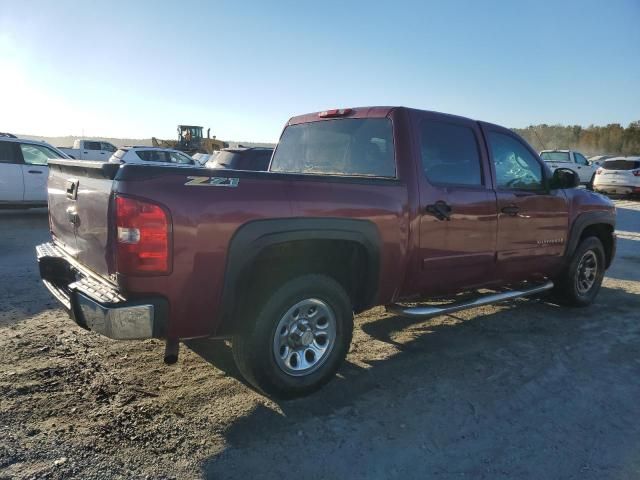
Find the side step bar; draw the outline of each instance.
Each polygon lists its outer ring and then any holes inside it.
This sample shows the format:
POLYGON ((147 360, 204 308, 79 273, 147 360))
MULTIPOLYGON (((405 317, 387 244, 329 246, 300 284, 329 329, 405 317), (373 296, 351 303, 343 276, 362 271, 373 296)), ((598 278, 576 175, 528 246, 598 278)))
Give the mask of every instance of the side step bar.
POLYGON ((450 313, 466 309, 487 305, 517 298, 537 294, 552 289, 554 285, 551 280, 545 283, 531 288, 504 292, 482 296, 473 300, 454 304, 439 306, 422 306, 410 307, 397 304, 386 305, 387 312, 393 313, 402 316, 416 318, 427 318, 450 313))

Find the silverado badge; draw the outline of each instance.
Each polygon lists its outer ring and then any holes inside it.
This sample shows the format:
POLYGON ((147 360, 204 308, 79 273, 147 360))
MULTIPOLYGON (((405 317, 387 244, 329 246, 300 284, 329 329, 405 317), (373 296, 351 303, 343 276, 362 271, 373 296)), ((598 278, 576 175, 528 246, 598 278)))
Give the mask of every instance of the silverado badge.
POLYGON ((223 177, 216 177, 194 176, 187 176, 188 181, 183 185, 192 186, 210 186, 233 187, 237 187, 239 183, 239 178, 223 177))

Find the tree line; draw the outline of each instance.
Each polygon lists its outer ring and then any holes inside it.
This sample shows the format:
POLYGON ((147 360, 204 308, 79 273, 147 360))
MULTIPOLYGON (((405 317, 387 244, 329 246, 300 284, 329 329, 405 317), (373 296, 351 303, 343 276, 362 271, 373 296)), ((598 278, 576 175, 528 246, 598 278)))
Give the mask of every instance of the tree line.
POLYGON ((523 137, 538 151, 546 149, 573 149, 581 152, 588 156, 601 154, 622 155, 640 155, 640 121, 636 121, 629 124, 626 128, 619 124, 611 124, 604 126, 593 126, 584 127, 577 125, 569 126, 541 124, 529 126, 523 129, 512 129, 523 137))

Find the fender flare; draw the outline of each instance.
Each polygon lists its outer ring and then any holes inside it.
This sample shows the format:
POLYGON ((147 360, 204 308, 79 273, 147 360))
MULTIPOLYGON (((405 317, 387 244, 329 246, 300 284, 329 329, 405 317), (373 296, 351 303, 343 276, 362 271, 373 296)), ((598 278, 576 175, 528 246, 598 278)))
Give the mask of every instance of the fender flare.
POLYGON ((615 230, 616 220, 615 212, 605 211, 592 211, 590 212, 584 212, 578 215, 571 226, 566 250, 564 256, 566 261, 569 261, 576 249, 581 236, 585 229, 591 225, 602 224, 610 225, 614 231, 615 230))
POLYGON ((225 272, 221 306, 221 320, 218 330, 223 334, 232 326, 233 316, 238 299, 238 283, 256 259, 266 248, 293 241, 318 240, 343 240, 352 241, 364 247, 369 273, 364 288, 367 307, 374 301, 378 290, 382 241, 377 227, 373 222, 366 220, 338 218, 297 218, 255 220, 242 225, 234 234, 229 244, 225 272))

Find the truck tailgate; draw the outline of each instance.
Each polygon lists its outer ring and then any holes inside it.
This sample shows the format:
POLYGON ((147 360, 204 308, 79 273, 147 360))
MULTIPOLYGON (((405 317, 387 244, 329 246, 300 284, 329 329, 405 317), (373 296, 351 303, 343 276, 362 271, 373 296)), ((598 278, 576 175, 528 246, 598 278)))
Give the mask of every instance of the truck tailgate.
POLYGON ((120 165, 100 162, 65 160, 53 160, 49 164, 48 198, 50 225, 54 241, 68 254, 84 266, 98 274, 106 277, 110 273, 109 218, 110 200, 114 177, 120 165))

